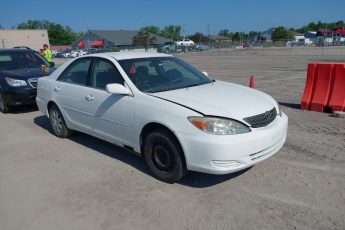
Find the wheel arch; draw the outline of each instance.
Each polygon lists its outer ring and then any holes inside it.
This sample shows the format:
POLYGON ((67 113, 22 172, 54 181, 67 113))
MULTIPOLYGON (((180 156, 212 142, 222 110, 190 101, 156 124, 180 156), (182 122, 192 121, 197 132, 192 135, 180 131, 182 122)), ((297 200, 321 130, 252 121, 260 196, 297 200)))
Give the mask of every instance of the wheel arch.
POLYGON ((51 107, 54 105, 58 106, 54 101, 49 101, 47 104, 47 109, 46 107, 47 110, 47 114, 49 118, 49 112, 51 107))
POLYGON ((184 150, 182 145, 180 141, 173 131, 171 129, 164 125, 160 123, 156 122, 150 122, 143 127, 140 133, 139 139, 140 151, 140 152, 143 156, 143 149, 145 140, 148 134, 154 131, 154 130, 163 129, 169 133, 175 140, 178 144, 178 146, 180 149, 182 153, 182 158, 185 165, 186 167, 187 165, 186 158, 184 150))

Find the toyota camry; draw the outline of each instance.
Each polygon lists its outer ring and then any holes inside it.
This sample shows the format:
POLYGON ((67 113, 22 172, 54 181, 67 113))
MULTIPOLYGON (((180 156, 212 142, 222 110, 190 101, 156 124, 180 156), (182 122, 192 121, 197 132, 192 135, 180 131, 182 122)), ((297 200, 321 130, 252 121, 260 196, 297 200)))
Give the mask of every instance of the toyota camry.
POLYGON ((287 135, 288 118, 281 110, 278 104, 271 96, 251 88, 231 83, 215 80, 178 58, 165 54, 119 52, 88 55, 68 61, 47 77, 39 79, 36 101, 40 111, 49 118, 54 134, 61 138, 67 137, 75 131, 83 132, 133 151, 143 156, 153 176, 163 181, 171 183, 178 181, 189 171, 196 171, 213 174, 227 174, 250 167, 266 159, 280 150, 284 143, 287 135))

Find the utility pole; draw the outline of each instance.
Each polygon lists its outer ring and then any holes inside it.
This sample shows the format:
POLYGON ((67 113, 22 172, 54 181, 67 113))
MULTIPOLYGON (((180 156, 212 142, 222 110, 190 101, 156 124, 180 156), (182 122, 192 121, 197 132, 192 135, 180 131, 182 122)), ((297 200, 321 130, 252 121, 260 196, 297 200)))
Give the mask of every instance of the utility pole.
POLYGON ((210 46, 210 26, 211 25, 207 24, 207 31, 208 43, 209 48, 210 46))

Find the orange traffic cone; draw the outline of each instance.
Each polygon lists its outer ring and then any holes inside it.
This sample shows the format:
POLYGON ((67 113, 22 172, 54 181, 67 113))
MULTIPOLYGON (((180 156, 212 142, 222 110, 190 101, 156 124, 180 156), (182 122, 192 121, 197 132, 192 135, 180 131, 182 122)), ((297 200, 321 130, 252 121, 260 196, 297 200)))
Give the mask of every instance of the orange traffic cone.
POLYGON ((255 82, 253 74, 252 76, 251 74, 249 87, 251 88, 255 88, 255 82))

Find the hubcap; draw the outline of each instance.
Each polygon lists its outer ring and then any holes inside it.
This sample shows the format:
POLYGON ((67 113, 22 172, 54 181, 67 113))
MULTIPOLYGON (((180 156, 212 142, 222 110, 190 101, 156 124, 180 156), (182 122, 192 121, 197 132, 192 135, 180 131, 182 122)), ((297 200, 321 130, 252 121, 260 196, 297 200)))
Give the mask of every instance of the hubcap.
POLYGON ((56 133, 61 133, 63 125, 62 126, 63 122, 62 124, 62 118, 59 112, 55 110, 53 110, 51 115, 52 127, 56 133))
POLYGON ((164 172, 168 172, 172 169, 173 165, 172 153, 171 152, 170 148, 163 142, 157 142, 159 143, 155 143, 152 145, 151 152, 152 162, 156 168, 160 171, 164 172))

